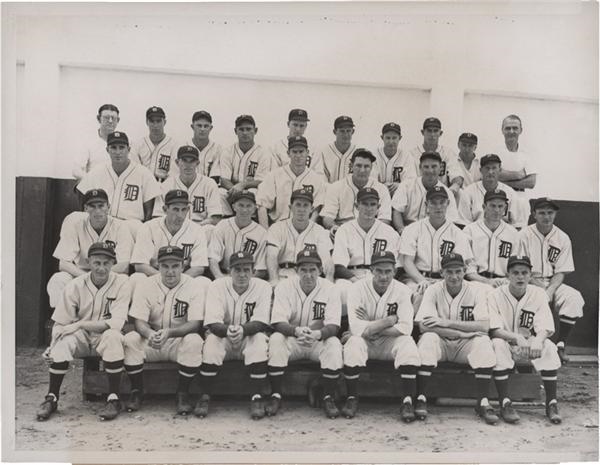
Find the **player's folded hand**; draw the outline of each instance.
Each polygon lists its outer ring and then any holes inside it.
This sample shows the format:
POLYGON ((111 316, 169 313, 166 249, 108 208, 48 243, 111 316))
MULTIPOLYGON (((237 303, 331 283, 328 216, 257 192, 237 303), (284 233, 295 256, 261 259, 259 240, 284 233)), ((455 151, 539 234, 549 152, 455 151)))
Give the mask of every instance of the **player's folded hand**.
POLYGON ((422 319, 422 323, 426 326, 432 328, 437 326, 438 327, 443 327, 440 325, 441 319, 441 318, 433 316, 427 316, 422 319))
POLYGON ((356 309, 355 313, 357 318, 361 320, 368 320, 368 315, 366 310, 361 306, 360 306, 356 309))
POLYGON ((535 359, 541 357, 542 347, 543 349, 543 342, 536 338, 532 338, 530 346, 529 349, 529 356, 533 359, 535 359))
POLYGON ((61 332, 56 336, 57 340, 75 332, 80 329, 80 325, 76 322, 63 326, 61 332))
POLYGON ((426 279, 426 280, 420 282, 417 286, 416 292, 421 294, 424 293, 427 288, 430 284, 430 281, 426 279))
POLYGON ((51 349, 53 347, 49 346, 48 346, 42 354, 42 357, 44 361, 48 364, 54 363, 53 362, 53 360, 50 355, 51 349))

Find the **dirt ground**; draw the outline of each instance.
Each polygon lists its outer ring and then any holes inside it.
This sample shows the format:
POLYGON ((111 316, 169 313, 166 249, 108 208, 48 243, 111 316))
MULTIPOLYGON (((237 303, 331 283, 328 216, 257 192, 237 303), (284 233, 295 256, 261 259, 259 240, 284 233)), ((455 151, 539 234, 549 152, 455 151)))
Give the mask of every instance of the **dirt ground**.
POLYGON ((399 407, 388 402, 362 401, 358 417, 353 420, 325 418, 321 411, 310 408, 306 402, 299 400, 284 401, 279 416, 252 422, 248 414, 248 402, 240 400, 216 400, 212 403, 210 416, 203 420, 192 417, 177 417, 174 413, 174 400, 170 398, 152 398, 135 414, 122 413, 114 422, 101 423, 96 415, 103 402, 82 401, 81 386, 82 363, 74 361, 62 387, 59 411, 47 422, 36 422, 35 412, 47 389, 47 369, 41 358, 42 349, 19 349, 16 355, 16 450, 51 451, 220 451, 301 451, 320 452, 341 450, 347 452, 473 453, 553 453, 572 456, 571 461, 598 461, 598 370, 596 366, 567 366, 559 371, 559 402, 563 419, 562 425, 552 425, 545 419, 543 406, 518 406, 522 421, 519 426, 501 423, 495 426, 488 426, 476 418, 472 407, 432 405, 428 420, 407 425, 399 421, 399 407))

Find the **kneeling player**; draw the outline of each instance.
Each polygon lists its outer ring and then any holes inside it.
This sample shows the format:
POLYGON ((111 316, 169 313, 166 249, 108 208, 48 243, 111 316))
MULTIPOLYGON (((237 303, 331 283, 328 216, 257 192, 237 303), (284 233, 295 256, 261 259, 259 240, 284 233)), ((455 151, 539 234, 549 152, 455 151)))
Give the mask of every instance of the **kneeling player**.
POLYGON ((342 354, 342 346, 336 335, 339 330, 341 315, 341 305, 339 293, 332 282, 319 277, 322 272, 322 261, 317 251, 313 250, 300 251, 296 258, 296 266, 297 276, 281 281, 276 288, 271 323, 276 332, 269 337, 269 377, 271 381, 272 393, 270 401, 266 408, 267 415, 275 415, 280 407, 283 375, 289 361, 307 359, 320 362, 324 387, 324 400, 323 404, 326 415, 330 418, 338 417, 339 412, 334 402, 335 389, 343 365, 342 354))
POLYGON ((72 280, 65 287, 52 317, 55 323, 52 333, 52 343, 43 356, 50 362, 49 374, 50 380, 48 393, 37 411, 37 420, 47 420, 57 409, 60 389, 64 376, 68 370, 69 362, 76 358, 101 355, 108 376, 109 394, 106 405, 99 413, 101 420, 111 420, 120 413, 120 403, 118 395, 124 356, 123 347, 123 339, 120 331, 127 318, 127 314, 131 293, 127 276, 112 272, 111 268, 116 262, 116 253, 110 245, 100 242, 91 245, 88 252, 89 264, 91 271, 72 280))
POLYGON ((351 335, 344 346, 344 374, 348 396, 341 413, 347 418, 355 417, 358 407, 358 391, 359 373, 366 364, 368 359, 385 360, 393 360, 403 382, 403 401, 400 413, 403 420, 409 422, 415 420, 415 415, 412 402, 416 394, 416 375, 420 360, 416 345, 411 336, 414 312, 411 302, 411 291, 407 286, 393 279, 396 272, 396 255, 389 251, 383 251, 372 254, 371 265, 372 278, 367 278, 353 284, 348 291, 348 313, 351 335))
POLYGON ((527 256, 511 256, 507 263, 509 284, 503 286, 490 293, 488 299, 492 340, 497 360, 494 370, 494 377, 501 407, 501 416, 507 423, 516 423, 519 419, 518 413, 512 407, 508 391, 509 374, 514 368, 515 360, 530 361, 536 370, 540 372, 546 393, 546 414, 552 423, 558 424, 562 421, 558 411, 557 396, 557 371, 561 364, 556 346, 547 338, 554 333, 554 322, 544 289, 529 284, 531 277, 532 264, 527 256))

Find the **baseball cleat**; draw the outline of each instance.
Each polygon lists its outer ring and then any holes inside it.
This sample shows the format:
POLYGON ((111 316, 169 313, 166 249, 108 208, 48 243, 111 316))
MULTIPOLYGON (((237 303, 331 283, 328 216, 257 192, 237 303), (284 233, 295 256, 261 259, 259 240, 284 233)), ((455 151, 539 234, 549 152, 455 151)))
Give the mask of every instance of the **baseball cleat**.
POLYGON ((425 420, 428 414, 426 401, 419 399, 417 399, 415 404, 414 411, 415 415, 418 420, 425 420))
POLYGON ((558 411, 558 407, 557 402, 554 402, 546 406, 546 415, 553 424, 559 424, 563 421, 558 411))
POLYGON ((196 417, 203 418, 207 416, 208 414, 210 397, 206 394, 203 394, 198 400, 194 408, 193 413, 196 417))
POLYGON ((347 398, 345 403, 341 410, 341 414, 346 418, 349 419, 353 418, 356 414, 358 409, 358 398, 354 397, 351 397, 347 398))
POLYGON ((323 400, 323 408, 325 413, 328 418, 333 419, 337 418, 340 414, 339 410, 338 409, 332 396, 326 396, 323 400))
POLYGON ((257 397, 257 398, 251 400, 250 413, 252 419, 257 420, 263 418, 265 415, 265 409, 261 397, 257 397))
POLYGON ((44 421, 48 419, 57 409, 57 401, 55 396, 51 394, 45 395, 45 399, 39 407, 36 414, 38 421, 44 421))
POLYGON ((176 395, 176 406, 177 414, 180 415, 185 416, 193 412, 193 407, 191 403, 189 394, 186 392, 177 392, 176 395))
POLYGON ((134 412, 139 410, 141 406, 143 396, 141 391, 137 390, 132 390, 126 403, 125 408, 127 412, 134 412))
POLYGON ((512 402, 509 401, 501 407, 500 411, 500 415, 505 422, 510 424, 517 423, 520 419, 520 418, 516 410, 512 406, 512 402))
POLYGON ((495 410, 489 405, 479 405, 476 409, 476 413, 482 418, 483 418, 486 423, 490 425, 494 425, 500 420, 496 414, 495 410))
POLYGON ((404 401, 406 402, 403 402, 400 410, 400 416, 402 420, 406 423, 409 423, 414 421, 416 417, 415 418, 415 413, 414 408, 412 403, 408 401, 404 401))
POLYGON ((102 421, 107 420, 112 420, 118 416, 121 410, 121 403, 119 399, 112 399, 107 401, 105 407, 99 412, 99 416, 102 421))
POLYGON ((277 396, 271 396, 266 405, 265 406, 265 412, 267 416, 275 416, 278 412, 280 408, 281 402, 281 398, 277 396))

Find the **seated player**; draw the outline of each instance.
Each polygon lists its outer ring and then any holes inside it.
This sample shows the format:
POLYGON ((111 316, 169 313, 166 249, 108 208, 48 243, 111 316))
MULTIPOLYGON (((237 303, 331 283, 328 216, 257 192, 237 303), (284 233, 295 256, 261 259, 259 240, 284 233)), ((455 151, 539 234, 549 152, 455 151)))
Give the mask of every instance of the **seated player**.
POLYGON ((272 224, 268 231, 267 238, 266 257, 270 283, 275 287, 280 279, 295 276, 297 265, 294 261, 299 252, 305 250, 315 250, 319 255, 323 264, 323 271, 327 279, 333 281, 334 268, 330 253, 333 247, 329 234, 323 227, 310 220, 310 214, 313 208, 313 195, 311 191, 304 189, 294 191, 291 195, 290 209, 292 218, 272 224))
POLYGON ((110 245, 115 249, 116 257, 116 263, 112 268, 112 272, 116 273, 129 274, 129 264, 133 246, 133 239, 130 231, 122 221, 108 215, 109 207, 107 193, 101 189, 94 189, 86 192, 83 198, 84 212, 73 212, 66 216, 62 223, 59 242, 54 250, 53 257, 59 260, 59 271, 53 274, 49 280, 47 286, 50 307, 55 309, 62 296, 63 290, 67 283, 79 276, 86 274, 90 269, 87 253, 93 242, 104 242, 110 245))
POLYGON ((250 373, 250 387, 252 391, 250 413, 252 419, 259 419, 265 416, 265 407, 261 396, 267 387, 268 336, 264 333, 269 327, 272 288, 267 282, 253 277, 254 273, 254 258, 251 253, 239 251, 233 254, 229 259, 232 275, 214 280, 207 289, 207 293, 210 297, 210 305, 206 304, 205 324, 208 328, 203 354, 203 361, 200 372, 202 379, 202 393, 193 413, 200 418, 207 416, 209 408, 210 397, 213 393, 212 384, 224 360, 243 360, 250 373))
MULTIPOLYGON (((293 109, 289 111, 287 124, 288 130, 288 135, 274 143, 271 148, 271 152, 273 159, 277 166, 281 167, 289 163, 290 159, 288 154, 289 150, 288 139, 300 136, 304 136, 309 121, 307 112, 303 109, 293 109)), ((306 162, 307 167, 311 167, 311 156, 308 156, 306 162)), ((307 153, 311 153, 308 149, 307 153)))
POLYGON ((232 207, 235 213, 234 217, 222 220, 213 230, 208 252, 210 270, 215 279, 229 275, 230 271, 229 257, 236 251, 248 252, 254 256, 257 277, 267 280, 266 253, 267 231, 252 219, 256 209, 256 202, 254 193, 248 190, 244 190, 233 194, 232 199, 232 207))
POLYGON ((129 281, 126 275, 114 273, 110 270, 116 264, 116 254, 111 245, 103 242, 96 242, 90 246, 88 252, 90 271, 70 281, 66 286, 52 316, 54 323, 50 347, 44 353, 44 357, 49 363, 49 391, 37 412, 37 419, 41 421, 48 419, 57 409, 61 386, 64 376, 69 371, 69 363, 75 358, 94 356, 102 357, 108 380, 108 394, 106 406, 100 410, 99 415, 102 420, 113 420, 119 413, 122 407, 118 396, 124 357, 123 338, 120 331, 127 319, 127 312, 131 296, 129 281))
POLYGON ((305 359, 320 362, 324 390, 323 405, 325 413, 330 419, 340 415, 334 401, 337 384, 343 364, 342 353, 342 346, 336 335, 340 328, 341 306, 339 294, 331 282, 318 276, 322 273, 322 260, 315 250, 309 249, 297 253, 296 261, 297 276, 282 281, 276 286, 271 320, 271 325, 275 331, 269 338, 269 355, 268 368, 272 394, 265 409, 268 416, 275 415, 279 409, 282 395, 282 382, 284 373, 289 361, 305 359))
POLYGON ((344 375, 348 396, 340 413, 347 418, 353 418, 357 412, 359 399, 358 394, 359 372, 365 367, 368 359, 383 360, 393 360, 395 368, 400 375, 402 382, 402 391, 400 396, 403 400, 400 412, 401 419, 408 423, 415 419, 413 400, 416 396, 416 375, 420 360, 416 345, 412 337, 414 311, 412 306, 410 289, 395 279, 397 256, 390 251, 377 251, 370 257, 372 277, 354 283, 348 291, 348 312, 351 335, 344 346, 344 375))
POLYGON ((532 209, 535 223, 527 227, 520 232, 520 253, 530 257, 533 267, 531 284, 541 287, 545 290, 551 309, 558 314, 560 320, 557 346, 559 355, 564 363, 568 363, 568 358, 565 353, 568 337, 577 320, 583 316, 584 301, 580 292, 564 283, 565 276, 574 271, 574 265, 572 253, 572 244, 568 235, 554 224, 559 207, 557 203, 551 199, 545 197, 534 200, 532 209))
POLYGON ((203 340, 199 333, 204 319, 205 298, 210 281, 206 278, 193 279, 183 273, 184 263, 184 250, 176 246, 166 246, 160 248, 158 252, 159 273, 150 277, 139 284, 134 291, 129 317, 133 319, 135 329, 124 336, 125 366, 131 385, 131 393, 126 406, 127 411, 131 412, 139 410, 143 399, 143 375, 144 363, 165 361, 176 362, 178 366, 178 382, 176 394, 177 415, 189 415, 194 408, 189 395, 189 387, 202 362, 203 340))
POLYGON ((415 411, 418 418, 423 419, 427 416, 427 407, 425 394, 427 383, 433 370, 439 361, 449 361, 469 365, 475 372, 475 380, 477 391, 477 414, 484 419, 487 424, 495 424, 499 420, 487 397, 491 382, 492 370, 496 363, 496 359, 491 341, 488 335, 490 320, 486 300, 488 289, 485 285, 464 280, 466 268, 462 255, 451 253, 442 257, 442 272, 443 280, 427 287, 415 319, 422 334, 418 342, 418 347, 421 365, 418 371, 418 396, 415 411))
POLYGON ((530 361, 533 366, 541 375, 546 395, 546 415, 551 422, 557 424, 562 421, 558 411, 557 394, 557 372, 561 365, 556 346, 548 339, 554 333, 554 322, 545 292, 542 288, 529 284, 532 274, 532 264, 528 256, 511 256, 507 262, 509 283, 498 288, 489 294, 488 301, 491 335, 497 361, 493 374, 501 407, 500 414, 506 423, 515 423, 519 421, 519 415, 512 406, 509 393, 509 375, 514 370, 515 361, 530 361))

